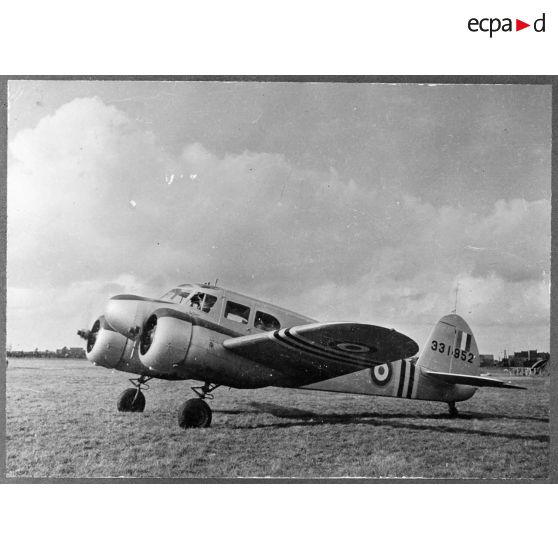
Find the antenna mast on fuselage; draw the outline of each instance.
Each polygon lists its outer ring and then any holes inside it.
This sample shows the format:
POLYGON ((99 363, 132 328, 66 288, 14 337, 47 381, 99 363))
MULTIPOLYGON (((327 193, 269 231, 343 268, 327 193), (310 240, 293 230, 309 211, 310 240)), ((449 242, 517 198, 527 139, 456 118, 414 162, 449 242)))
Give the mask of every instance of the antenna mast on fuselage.
POLYGON ((457 305, 458 297, 459 285, 459 281, 457 281, 455 296, 455 301, 454 308, 452 312, 452 313, 457 314, 457 305))

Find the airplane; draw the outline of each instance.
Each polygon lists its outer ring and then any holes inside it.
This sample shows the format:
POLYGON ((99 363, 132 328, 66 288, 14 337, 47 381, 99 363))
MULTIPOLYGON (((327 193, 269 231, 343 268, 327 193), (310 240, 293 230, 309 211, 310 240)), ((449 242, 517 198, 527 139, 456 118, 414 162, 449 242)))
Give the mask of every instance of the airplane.
POLYGON ((481 387, 526 389, 503 381, 480 375, 479 354, 473 333, 463 318, 456 314, 443 316, 434 327, 425 347, 417 358, 418 345, 406 335, 386 327, 354 322, 320 322, 292 311, 207 283, 180 284, 159 298, 149 298, 128 294, 114 296, 109 299, 104 312, 90 328, 77 331, 86 342, 86 357, 96 365, 140 375, 129 380, 134 387, 123 391, 116 404, 120 412, 143 412, 145 405, 144 391, 152 379, 201 381, 203 385, 191 388, 197 397, 186 400, 178 410, 178 423, 181 428, 210 427, 213 414, 206 400, 213 399, 212 391, 221 386, 242 389, 256 389, 270 386, 444 402, 448 404, 450 417, 458 417, 456 402, 467 400, 481 387))

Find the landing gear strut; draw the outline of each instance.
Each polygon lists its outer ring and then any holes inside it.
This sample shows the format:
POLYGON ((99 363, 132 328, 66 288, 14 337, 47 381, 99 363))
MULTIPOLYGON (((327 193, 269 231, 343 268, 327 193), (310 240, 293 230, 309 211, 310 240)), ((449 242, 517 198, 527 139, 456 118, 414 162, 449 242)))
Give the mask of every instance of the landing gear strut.
POLYGON ((149 390, 147 383, 151 378, 146 378, 145 376, 141 376, 140 378, 128 380, 136 387, 132 388, 129 388, 123 391, 118 399, 117 406, 118 411, 123 412, 143 412, 145 407, 146 400, 141 390, 149 390))
POLYGON ((455 418, 459 415, 455 402, 454 403, 453 401, 448 403, 449 409, 449 414, 450 418, 455 418))
POLYGON ((190 428, 205 428, 210 426, 212 417, 212 412, 209 406, 203 399, 213 399, 211 392, 215 390, 220 385, 212 384, 207 382, 202 386, 197 386, 191 388, 199 398, 190 399, 183 403, 179 409, 178 414, 178 422, 180 427, 185 429, 190 428))

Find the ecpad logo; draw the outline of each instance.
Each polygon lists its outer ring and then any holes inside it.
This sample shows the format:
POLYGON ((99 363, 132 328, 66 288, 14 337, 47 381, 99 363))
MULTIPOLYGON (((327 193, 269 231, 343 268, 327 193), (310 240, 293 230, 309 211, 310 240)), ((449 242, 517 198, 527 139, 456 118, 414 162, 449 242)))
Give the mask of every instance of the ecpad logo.
MULTIPOLYGON (((491 39, 493 34, 500 31, 505 32, 512 32, 513 30, 512 18, 484 18, 480 19, 476 18, 471 18, 468 22, 468 29, 472 32, 488 32, 491 39)), ((545 32, 545 13, 543 13, 541 17, 535 20, 533 24, 533 28, 535 32, 545 32)), ((515 21, 515 31, 520 31, 532 25, 516 18, 515 21)))

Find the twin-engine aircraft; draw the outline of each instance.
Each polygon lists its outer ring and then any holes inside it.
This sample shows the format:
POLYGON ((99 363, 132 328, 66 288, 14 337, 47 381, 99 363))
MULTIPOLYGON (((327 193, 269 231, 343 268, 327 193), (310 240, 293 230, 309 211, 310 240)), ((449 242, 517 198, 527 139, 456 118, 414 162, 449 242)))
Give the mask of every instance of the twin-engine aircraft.
POLYGON ((480 386, 523 389, 495 379, 480 376, 478 348, 470 328, 460 316, 452 314, 443 317, 435 326, 426 346, 418 358, 412 358, 418 351, 418 346, 412 339, 392 329, 362 323, 340 322, 319 323, 310 318, 256 299, 205 283, 180 285, 158 299, 129 295, 114 296, 108 302, 104 314, 95 321, 91 330, 81 330, 77 333, 87 341, 86 356, 94 364, 139 375, 118 399, 117 409, 124 412, 142 412, 146 404, 142 390, 151 379, 180 380, 199 380, 204 385, 191 388, 198 397, 187 400, 178 411, 178 423, 181 428, 209 427, 212 417, 211 409, 204 400, 213 398, 212 392, 219 386, 248 389, 272 386, 448 402, 450 416, 457 416, 456 402, 469 399, 480 386))

